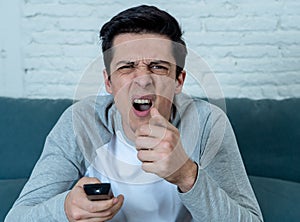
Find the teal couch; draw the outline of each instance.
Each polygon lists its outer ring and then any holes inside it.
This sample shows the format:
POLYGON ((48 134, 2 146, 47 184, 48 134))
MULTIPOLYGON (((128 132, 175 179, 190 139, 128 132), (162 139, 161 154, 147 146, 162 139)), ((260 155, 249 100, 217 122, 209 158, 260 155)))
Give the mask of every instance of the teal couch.
MULTIPOLYGON (((243 159, 251 182, 262 210, 265 222, 296 222, 300 221, 300 108, 300 99, 272 100, 226 99, 227 113, 235 131, 243 159)), ((72 104, 72 100, 25 99, 0 98, 0 183, 0 221, 4 220, 5 216, 27 180, 35 163, 40 156, 45 138, 63 111, 72 104)))

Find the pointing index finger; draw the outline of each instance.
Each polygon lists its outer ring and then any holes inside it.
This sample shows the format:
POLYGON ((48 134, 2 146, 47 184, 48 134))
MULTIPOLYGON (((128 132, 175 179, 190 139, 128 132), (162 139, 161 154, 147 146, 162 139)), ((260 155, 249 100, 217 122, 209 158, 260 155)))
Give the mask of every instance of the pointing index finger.
POLYGON ((160 126, 166 128, 167 128, 168 124, 168 121, 161 115, 157 109, 157 108, 153 107, 155 108, 152 108, 150 112, 151 116, 151 118, 149 122, 149 125, 160 126))

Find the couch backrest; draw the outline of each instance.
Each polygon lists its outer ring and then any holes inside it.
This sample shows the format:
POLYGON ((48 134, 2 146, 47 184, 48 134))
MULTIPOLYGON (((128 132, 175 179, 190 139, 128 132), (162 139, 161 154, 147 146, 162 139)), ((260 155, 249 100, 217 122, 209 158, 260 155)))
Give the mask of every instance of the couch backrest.
POLYGON ((72 100, 28 99, 0 98, 0 155, 1 159, 0 164, 0 179, 26 178, 30 176, 32 169, 40 155, 47 135, 65 109, 72 104, 72 100))
POLYGON ((256 176, 262 176, 283 179, 293 181, 300 182, 300 98, 292 98, 294 99, 276 100, 260 100, 238 99, 226 99, 227 113, 235 131, 241 152, 248 174, 256 176))
MULTIPOLYGON (((226 99, 227 113, 235 131, 244 162, 249 175, 277 178, 300 182, 300 99, 271 100, 230 99, 226 99)), ((0 157, 2 158, 0 162, 0 179, 23 178, 29 176, 34 165, 41 153, 46 136, 54 125, 63 111, 72 104, 72 100, 25 99, 0 98, 0 157)))

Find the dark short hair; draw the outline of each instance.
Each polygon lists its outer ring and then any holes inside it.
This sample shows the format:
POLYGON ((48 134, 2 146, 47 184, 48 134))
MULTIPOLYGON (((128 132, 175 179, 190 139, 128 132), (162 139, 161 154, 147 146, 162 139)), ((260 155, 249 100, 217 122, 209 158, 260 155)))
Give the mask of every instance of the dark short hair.
POLYGON ((104 59, 104 63, 107 70, 110 75, 110 65, 112 58, 112 51, 110 54, 109 52, 112 47, 114 38, 115 37, 120 34, 129 33, 144 33, 159 34, 168 37, 173 42, 173 54, 175 58, 176 62, 176 79, 182 70, 185 64, 185 60, 187 53, 186 45, 182 37, 183 33, 176 19, 168 13, 154 6, 142 5, 141 6, 133 7, 121 12, 115 16, 102 27, 100 31, 100 39, 102 42, 102 50, 104 59))

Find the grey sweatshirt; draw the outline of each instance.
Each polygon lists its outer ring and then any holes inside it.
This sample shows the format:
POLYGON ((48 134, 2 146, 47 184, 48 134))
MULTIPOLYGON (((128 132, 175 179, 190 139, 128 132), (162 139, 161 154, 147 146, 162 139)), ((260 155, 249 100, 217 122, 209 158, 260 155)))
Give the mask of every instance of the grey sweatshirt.
MULTIPOLYGON (((183 94, 175 96, 171 123, 179 129, 183 146, 190 158, 198 164, 198 173, 196 181, 192 189, 185 193, 178 192, 180 199, 192 217, 194 221, 232 222, 237 221, 263 221, 260 209, 250 184, 243 164, 232 128, 225 114, 217 107, 197 98, 191 98, 183 94)), ((30 177, 12 208, 6 217, 5 222, 38 221, 68 221, 64 211, 64 203, 66 195, 79 178, 84 176, 85 172, 95 158, 96 149, 109 142, 116 129, 122 130, 121 117, 114 104, 113 96, 99 96, 88 98, 78 102, 67 109, 47 137, 41 157, 36 164, 30 177)), ((187 221, 184 219, 179 217, 178 221, 187 221)))

